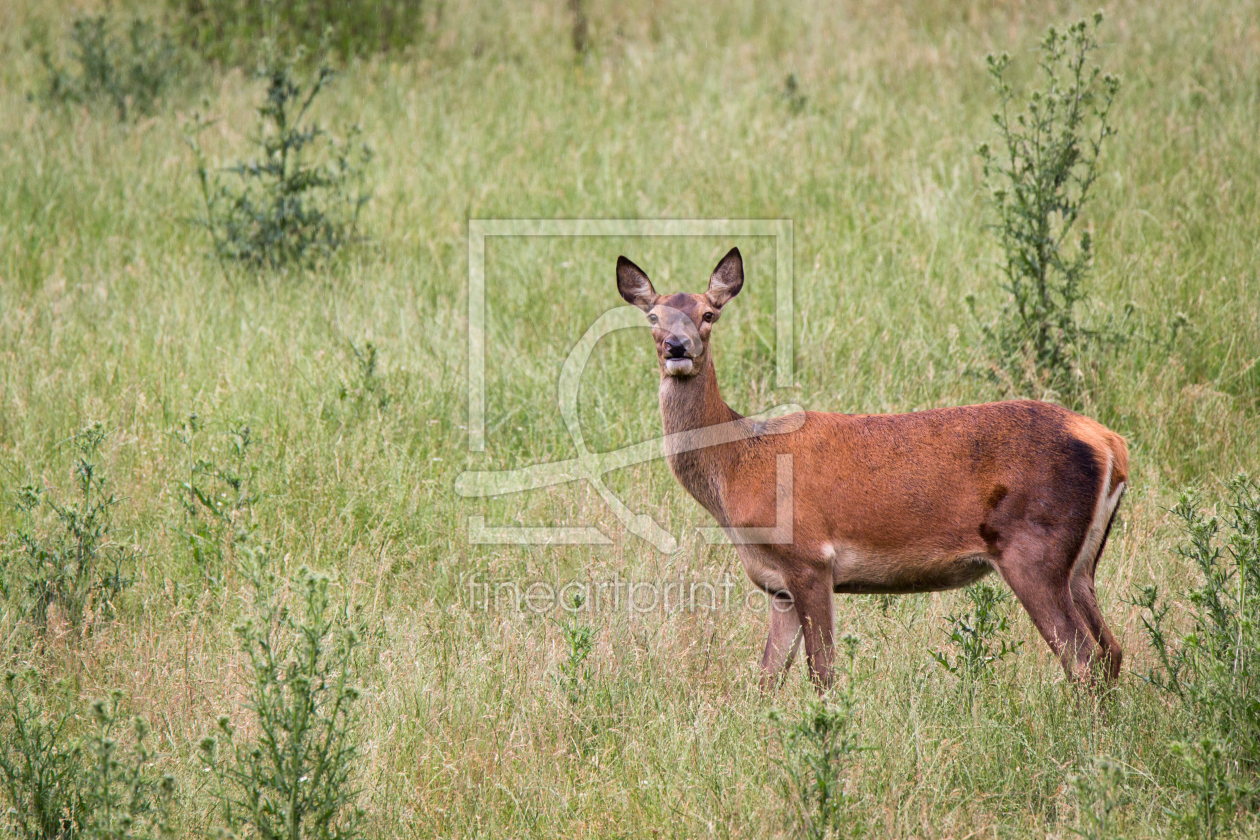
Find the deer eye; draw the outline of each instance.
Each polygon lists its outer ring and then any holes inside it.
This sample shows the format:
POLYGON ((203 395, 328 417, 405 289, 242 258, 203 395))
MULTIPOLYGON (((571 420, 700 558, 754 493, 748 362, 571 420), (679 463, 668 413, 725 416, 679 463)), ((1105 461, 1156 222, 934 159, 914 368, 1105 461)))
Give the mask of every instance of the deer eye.
POLYGON ((713 312, 705 312, 702 319, 705 322, 711 323, 714 318, 713 312))
POLYGON ((649 322, 654 325, 658 322, 658 317, 654 314, 649 314, 648 317, 649 322))

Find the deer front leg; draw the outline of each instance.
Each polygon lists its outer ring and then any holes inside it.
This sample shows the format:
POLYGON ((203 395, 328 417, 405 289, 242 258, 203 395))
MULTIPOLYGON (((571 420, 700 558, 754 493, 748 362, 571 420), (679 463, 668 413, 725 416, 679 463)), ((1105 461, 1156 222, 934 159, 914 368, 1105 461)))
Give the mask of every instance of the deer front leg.
POLYGON ((834 681, 834 631, 832 574, 829 566, 824 569, 816 568, 803 569, 790 584, 790 588, 801 625, 807 660, 811 678, 821 694, 830 688, 834 681))
POLYGON ((769 604, 768 636, 761 666, 761 687, 763 691, 773 690, 781 684, 794 659, 801 640, 801 623, 791 596, 783 592, 770 595, 769 604))

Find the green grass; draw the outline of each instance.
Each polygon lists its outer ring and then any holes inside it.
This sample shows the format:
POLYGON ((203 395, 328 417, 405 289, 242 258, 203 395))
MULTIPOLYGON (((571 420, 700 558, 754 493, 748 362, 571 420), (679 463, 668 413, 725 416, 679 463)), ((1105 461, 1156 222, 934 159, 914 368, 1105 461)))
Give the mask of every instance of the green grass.
MULTIPOLYGON (((981 12, 934 0, 902 4, 591 4, 592 56, 574 61, 565 2, 504 8, 449 2, 414 52, 351 65, 321 103, 321 121, 362 123, 377 187, 361 221, 371 240, 315 274, 224 274, 195 218, 200 199, 181 127, 196 108, 218 119, 201 143, 220 162, 243 156, 261 86, 238 71, 209 73, 201 94, 177 98, 130 126, 91 106, 48 111, 26 97, 43 79, 27 37, 40 24, 59 34, 71 3, 0 5, 0 487, 7 495, 29 481, 69 491, 73 431, 97 419, 110 430, 103 462, 120 497, 116 533, 144 558, 113 622, 38 645, 9 606, 0 607, 4 668, 25 662, 74 680, 85 698, 117 687, 153 725, 153 744, 181 783, 181 833, 204 836, 214 801, 194 754, 220 713, 241 719, 244 665, 231 630, 245 603, 238 575, 208 586, 190 556, 177 491, 196 457, 224 458, 232 423, 247 422, 258 440, 255 523, 287 570, 326 569, 381 631, 368 640, 361 781, 370 837, 791 836, 770 706, 799 710, 808 694, 799 663, 780 697, 765 699, 755 689, 764 617, 758 612, 596 613, 589 706, 574 705, 555 678, 567 650, 549 617, 473 610, 465 581, 718 579, 728 573, 748 589, 732 548, 705 545, 694 528, 711 524, 658 461, 608 478, 626 503, 681 536, 681 551, 665 556, 625 532, 591 488, 575 485, 493 500, 459 499, 452 486, 463 470, 521 466, 575 454, 554 399, 562 359, 596 316, 618 304, 613 265, 622 252, 649 271, 658 290, 701 290, 719 256, 735 244, 745 253, 748 283, 717 331, 718 372, 727 402, 745 414, 791 400, 822 411, 906 411, 1006 397, 970 374, 982 347, 963 296, 975 291, 982 311, 998 310, 997 267, 974 145, 992 136, 984 53, 1007 49, 1027 75, 1044 26, 1092 13, 1093 4, 1012 4, 981 12), (467 218, 784 218, 794 220, 796 388, 775 389, 773 242, 763 239, 492 239, 487 252, 487 451, 467 451, 467 218), (464 520, 472 514, 492 525, 595 524, 615 537, 612 547, 471 546, 464 520), (387 405, 340 398, 364 341, 374 342, 387 405), (206 423, 187 447, 172 434, 194 412, 206 423), (807 100, 798 114, 782 94, 790 72, 807 100), (577 748, 573 734, 598 718, 594 744, 577 748)), ((1137 676, 1152 662, 1130 594, 1138 584, 1184 593, 1192 572, 1172 551, 1177 528, 1168 511, 1186 483, 1216 490, 1227 475, 1260 464, 1260 40, 1252 4, 1222 2, 1195 9, 1162 0, 1108 5, 1100 60, 1125 80, 1089 219, 1098 251, 1087 321, 1134 305, 1156 327, 1185 312, 1193 325, 1170 350, 1140 344, 1094 359, 1086 411, 1130 439, 1132 486, 1098 575, 1102 607, 1129 655, 1114 705, 1100 711, 1072 690, 1022 611, 1012 612, 1012 636, 1028 643, 1000 663, 971 706, 928 652, 946 646, 946 617, 964 606, 960 592, 897 599, 837 598, 837 632, 859 635, 856 723, 863 746, 848 781, 853 821, 874 837, 1063 836, 1080 824, 1072 779, 1103 754, 1128 767, 1132 802, 1115 817, 1124 837, 1173 836, 1181 767, 1168 749, 1184 721, 1137 676)), ((581 412, 591 447, 604 450, 658 434, 654 362, 643 332, 606 338, 584 380, 581 412)), ((6 495, 0 531, 17 522, 6 495)))

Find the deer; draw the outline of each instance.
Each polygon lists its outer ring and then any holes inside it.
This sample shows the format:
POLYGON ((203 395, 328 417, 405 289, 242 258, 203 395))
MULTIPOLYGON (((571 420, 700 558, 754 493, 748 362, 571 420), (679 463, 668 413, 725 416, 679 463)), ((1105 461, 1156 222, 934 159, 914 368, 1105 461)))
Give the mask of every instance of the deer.
POLYGON ((620 297, 644 312, 651 327, 660 374, 659 401, 668 464, 677 481, 711 515, 733 543, 748 578, 767 595, 769 620, 759 679, 764 691, 779 686, 803 641, 810 677, 822 693, 834 682, 834 594, 921 594, 965 587, 996 571, 1019 601, 1073 683, 1116 680, 1124 653, 1099 610, 1094 577, 1129 477, 1126 440, 1098 422, 1047 401, 1014 400, 893 414, 850 414, 806 411, 768 419, 743 418, 722 400, 715 371, 712 329, 744 284, 743 260, 737 247, 720 259, 703 294, 657 294, 645 272, 622 255, 616 264, 620 297))

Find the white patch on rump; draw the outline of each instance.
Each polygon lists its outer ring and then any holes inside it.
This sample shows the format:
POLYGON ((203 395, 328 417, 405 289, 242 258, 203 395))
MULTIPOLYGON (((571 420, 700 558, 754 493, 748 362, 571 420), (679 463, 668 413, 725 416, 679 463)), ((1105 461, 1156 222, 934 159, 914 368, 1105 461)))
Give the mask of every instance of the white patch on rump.
MULTIPOLYGON (((1082 562, 1092 562, 1098 553, 1104 534, 1126 485, 1121 481, 1109 497, 1106 490, 1110 487, 1113 465, 1113 457, 1108 453, 1107 467, 1100 488, 1094 516, 1084 541, 1073 565, 1073 569, 1082 562)), ((1092 566, 1088 571, 1092 577, 1092 566)))

